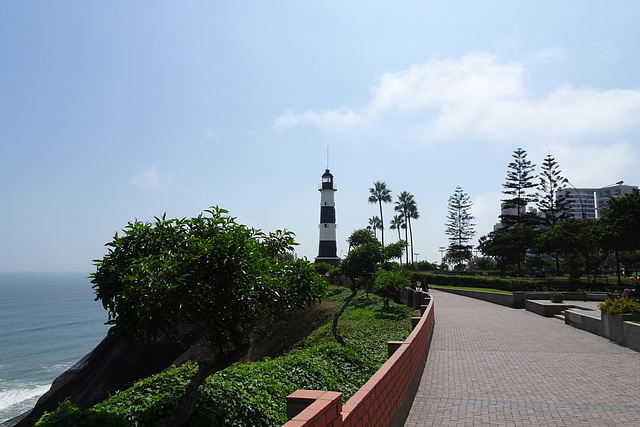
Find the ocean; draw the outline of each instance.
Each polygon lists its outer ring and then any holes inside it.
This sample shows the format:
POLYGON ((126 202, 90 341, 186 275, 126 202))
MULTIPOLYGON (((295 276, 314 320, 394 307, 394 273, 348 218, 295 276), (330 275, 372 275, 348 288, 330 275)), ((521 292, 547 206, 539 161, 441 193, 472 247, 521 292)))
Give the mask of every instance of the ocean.
POLYGON ((107 313, 99 301, 94 301, 94 293, 87 273, 16 273, 0 272, 0 424, 30 410, 41 395, 47 391, 54 379, 90 352, 105 337, 108 327, 103 324, 107 319, 107 313))

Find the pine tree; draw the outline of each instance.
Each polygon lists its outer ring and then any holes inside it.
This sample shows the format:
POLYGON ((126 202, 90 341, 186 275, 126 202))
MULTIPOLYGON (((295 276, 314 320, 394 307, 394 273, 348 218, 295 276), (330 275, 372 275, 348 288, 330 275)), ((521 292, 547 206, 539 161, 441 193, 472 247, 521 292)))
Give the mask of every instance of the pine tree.
POLYGON ((543 226, 550 227, 558 222, 571 218, 567 211, 567 195, 559 191, 565 188, 568 180, 562 176, 557 162, 551 154, 547 154, 541 166, 541 172, 539 176, 540 182, 538 183, 537 204, 538 208, 542 214, 541 221, 543 226))
POLYGON ((448 205, 449 213, 447 217, 448 221, 446 224, 447 227, 446 232, 450 237, 449 239, 452 244, 456 244, 461 247, 470 240, 475 233, 472 227, 476 225, 470 222, 475 218, 469 213, 472 203, 469 196, 463 191, 462 187, 457 186, 453 195, 449 198, 448 205))
POLYGON ((532 225, 536 222, 532 214, 527 214, 526 210, 528 203, 534 200, 529 191, 537 186, 533 181, 535 177, 532 172, 536 166, 526 159, 527 153, 523 148, 517 148, 512 156, 514 159, 508 166, 507 178, 504 186, 503 194, 511 197, 506 199, 502 199, 504 212, 500 217, 501 222, 507 227, 515 225, 532 225))
POLYGON ((469 211, 472 206, 470 198, 463 190, 460 186, 457 186, 453 195, 449 198, 448 205, 448 213, 445 233, 449 236, 450 243, 447 256, 458 264, 471 258, 471 250, 472 246, 467 244, 475 234, 473 227, 476 225, 471 222, 474 218, 469 211))

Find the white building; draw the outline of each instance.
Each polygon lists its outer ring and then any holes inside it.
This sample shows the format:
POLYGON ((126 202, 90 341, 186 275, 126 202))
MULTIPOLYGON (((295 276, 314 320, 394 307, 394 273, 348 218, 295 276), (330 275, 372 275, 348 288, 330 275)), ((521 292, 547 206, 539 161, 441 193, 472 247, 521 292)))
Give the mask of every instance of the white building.
POLYGON ((609 199, 631 194, 633 190, 639 188, 636 186, 625 185, 622 182, 600 188, 566 188, 558 192, 558 196, 567 195, 566 202, 569 215, 575 218, 589 218, 594 219, 599 218, 599 213, 606 205, 609 199))

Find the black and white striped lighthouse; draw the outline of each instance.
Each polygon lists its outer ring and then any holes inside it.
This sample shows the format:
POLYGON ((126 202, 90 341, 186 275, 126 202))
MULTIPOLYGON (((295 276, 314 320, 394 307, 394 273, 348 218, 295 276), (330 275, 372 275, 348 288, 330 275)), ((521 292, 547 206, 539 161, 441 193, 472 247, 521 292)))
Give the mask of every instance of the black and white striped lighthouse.
POLYGON ((319 250, 318 255, 315 259, 316 263, 324 262, 336 267, 340 260, 337 255, 336 232, 336 220, 334 194, 337 189, 334 187, 333 176, 327 168, 325 172, 322 176, 322 183, 319 189, 321 193, 320 225, 319 238, 319 250))

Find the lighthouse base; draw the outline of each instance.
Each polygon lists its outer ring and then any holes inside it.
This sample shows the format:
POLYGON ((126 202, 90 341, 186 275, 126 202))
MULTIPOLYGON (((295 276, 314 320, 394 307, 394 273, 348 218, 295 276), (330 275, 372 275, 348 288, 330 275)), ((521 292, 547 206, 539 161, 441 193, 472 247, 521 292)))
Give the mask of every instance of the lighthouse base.
POLYGON ((332 266, 332 267, 336 267, 339 265, 340 259, 341 258, 335 257, 316 257, 314 263, 326 263, 332 266))

